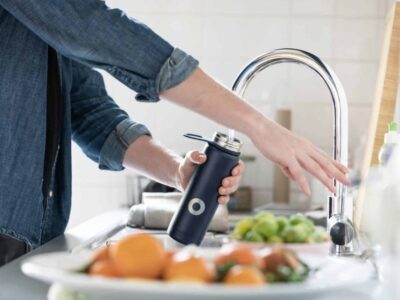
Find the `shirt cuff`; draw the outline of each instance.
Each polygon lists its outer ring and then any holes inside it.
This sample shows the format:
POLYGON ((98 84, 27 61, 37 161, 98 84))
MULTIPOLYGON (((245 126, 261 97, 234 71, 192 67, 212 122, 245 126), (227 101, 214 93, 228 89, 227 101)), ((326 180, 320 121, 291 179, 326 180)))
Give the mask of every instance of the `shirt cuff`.
POLYGON ((100 169, 107 170, 119 171, 124 169, 123 165, 123 161, 125 153, 130 144, 131 144, 138 138, 143 135, 147 135, 151 136, 151 134, 147 127, 139 123, 134 122, 130 119, 125 119, 124 121, 120 122, 107 138, 102 148, 100 153, 99 166, 100 169))
POLYGON ((146 102, 156 102, 160 100, 159 95, 161 91, 171 88, 177 85, 182 82, 192 74, 194 70, 198 67, 199 63, 196 59, 186 53, 178 48, 175 48, 171 55, 163 65, 160 70, 155 80, 154 84, 150 86, 147 95, 141 94, 140 93, 136 95, 136 100, 146 102))

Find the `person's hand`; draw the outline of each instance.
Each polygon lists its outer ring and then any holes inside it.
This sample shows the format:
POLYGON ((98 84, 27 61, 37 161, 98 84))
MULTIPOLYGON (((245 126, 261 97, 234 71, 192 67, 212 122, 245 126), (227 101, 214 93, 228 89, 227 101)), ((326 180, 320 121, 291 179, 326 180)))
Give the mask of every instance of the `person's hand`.
POLYGON ((279 165, 284 174, 296 182, 307 195, 311 193, 310 188, 305 176, 305 170, 319 180, 332 192, 336 192, 333 183, 333 178, 345 184, 349 184, 346 174, 348 171, 347 167, 334 160, 327 154, 318 148, 309 141, 299 136, 276 123, 265 119, 250 137, 255 145, 265 156, 279 165))
MULTIPOLYGON (((180 190, 183 191, 185 190, 196 168, 196 166, 205 163, 207 159, 206 155, 198 151, 189 151, 186 155, 180 164, 178 170, 178 181, 177 185, 180 190)), ((233 168, 230 176, 224 178, 219 189, 219 195, 218 202, 221 204, 226 204, 229 200, 229 195, 237 190, 244 170, 244 163, 241 161, 239 161, 238 165, 233 168)))

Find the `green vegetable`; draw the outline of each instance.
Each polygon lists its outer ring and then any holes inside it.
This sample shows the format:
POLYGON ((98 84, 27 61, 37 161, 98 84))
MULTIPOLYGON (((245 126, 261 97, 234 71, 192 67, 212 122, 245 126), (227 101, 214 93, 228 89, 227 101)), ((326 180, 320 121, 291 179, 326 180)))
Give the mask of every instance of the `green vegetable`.
POLYGON ((271 212, 264 211, 257 214, 255 217, 243 219, 236 224, 234 231, 232 235, 235 239, 244 240, 252 242, 284 243, 320 243, 329 240, 325 229, 315 226, 312 220, 300 213, 293 215, 289 218, 282 216, 277 217, 271 212))
POLYGON ((265 275, 265 277, 268 283, 272 283, 278 281, 278 279, 276 275, 272 272, 266 272, 265 275))
POLYGON ((308 267, 304 265, 300 265, 298 269, 296 270, 291 269, 289 266, 284 265, 280 265, 277 269, 277 271, 275 275, 275 283, 276 281, 287 282, 301 282, 307 279, 307 278, 309 274, 309 269, 308 267))
POLYGON ((269 212, 261 212, 259 213, 255 216, 255 220, 258 221, 264 220, 267 219, 275 219, 275 215, 273 213, 269 212))
POLYGON ((267 218, 269 219, 265 218, 259 221, 254 225, 253 230, 260 234, 262 236, 267 239, 277 234, 278 230, 278 225, 275 219, 267 218))
POLYGON ((249 230, 251 230, 252 226, 253 226, 254 222, 251 218, 247 218, 239 221, 236 225, 234 231, 234 236, 239 239, 242 239, 249 230))
POLYGON ((298 213, 296 214, 291 216, 290 218, 290 222, 292 225, 296 225, 302 223, 306 223, 309 219, 305 216, 302 214, 298 213))
POLYGON ((310 271, 307 265, 303 264, 300 260, 301 264, 297 270, 292 272, 289 276, 288 279, 289 282, 301 282, 305 280, 308 276, 310 271))
POLYGON ((280 244, 284 242, 283 238, 279 236, 275 235, 270 237, 269 237, 267 241, 269 242, 267 243, 271 243, 280 244))
POLYGON ((316 227, 314 231, 311 233, 310 238, 315 242, 320 243, 328 240, 328 234, 324 228, 320 227, 316 227))
POLYGON ((222 282, 227 274, 231 268, 235 266, 237 264, 234 262, 230 261, 222 264, 218 267, 216 271, 217 271, 217 280, 221 282, 222 282))
POLYGON ((287 279, 289 283, 290 282, 301 282, 305 280, 305 278, 304 274, 302 274, 298 272, 292 272, 287 279))
POLYGON ((244 237, 244 240, 251 242, 264 242, 263 236, 257 232, 253 230, 251 230, 247 232, 244 237))
POLYGON ((276 274, 278 278, 282 281, 287 281, 290 276, 293 272, 293 270, 289 267, 285 265, 280 265, 277 269, 277 270, 276 274))
POLYGON ((308 236, 305 241, 305 242, 310 244, 317 243, 317 241, 312 237, 314 236, 308 236))
POLYGON ((278 230, 281 231, 288 225, 289 225, 289 219, 287 217, 281 216, 279 217, 276 218, 276 219, 278 226, 278 230))
POLYGON ((282 233, 282 236, 285 242, 290 243, 303 243, 305 242, 308 235, 308 231, 306 225, 301 223, 296 225, 292 226, 285 227, 282 233))

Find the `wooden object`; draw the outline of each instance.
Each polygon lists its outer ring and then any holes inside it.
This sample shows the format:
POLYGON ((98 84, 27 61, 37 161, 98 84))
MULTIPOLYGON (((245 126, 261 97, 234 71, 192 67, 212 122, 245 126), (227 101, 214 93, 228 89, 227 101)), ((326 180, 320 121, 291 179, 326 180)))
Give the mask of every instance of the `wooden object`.
MULTIPOLYGON (((393 6, 387 17, 385 32, 381 55, 375 96, 372 108, 370 123, 361 174, 362 178, 366 177, 370 166, 378 164, 378 156, 379 150, 383 143, 384 134, 387 130, 387 124, 393 120, 396 106, 396 100, 399 86, 400 42, 400 2, 396 1, 393 6)), ((354 219, 357 226, 360 227, 362 220, 362 215, 364 208, 365 188, 362 187, 359 192, 359 195, 357 200, 354 219)))
POLYGON ((236 212, 241 211, 245 211, 249 212, 253 209, 252 200, 252 188, 249 186, 242 186, 238 188, 238 190, 231 195, 231 199, 228 205, 228 207, 229 211, 236 212))
MULTIPOLYGON (((289 180, 282 172, 279 167, 278 168, 275 164, 273 174, 273 198, 275 203, 289 203, 290 189, 290 184, 289 180)), ((290 130, 291 128, 291 110, 281 109, 276 111, 275 121, 286 128, 290 130)))

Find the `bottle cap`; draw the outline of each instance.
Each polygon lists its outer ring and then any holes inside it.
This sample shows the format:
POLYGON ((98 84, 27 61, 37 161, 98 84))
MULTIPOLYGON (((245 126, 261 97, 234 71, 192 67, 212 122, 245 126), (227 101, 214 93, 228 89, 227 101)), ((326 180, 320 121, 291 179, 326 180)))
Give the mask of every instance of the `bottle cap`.
POLYGON ((397 122, 393 121, 392 122, 388 124, 388 131, 390 132, 394 131, 392 132, 397 132, 398 126, 397 122))
POLYGON ((384 136, 384 143, 387 144, 395 144, 400 143, 400 136, 398 132, 397 133, 398 126, 397 122, 392 121, 392 122, 388 124, 388 131, 384 136))
POLYGON ((228 135, 220 132, 215 132, 213 137, 213 141, 220 146, 231 151, 238 152, 240 152, 242 145, 242 143, 236 138, 233 139, 235 140, 231 140, 228 135))

